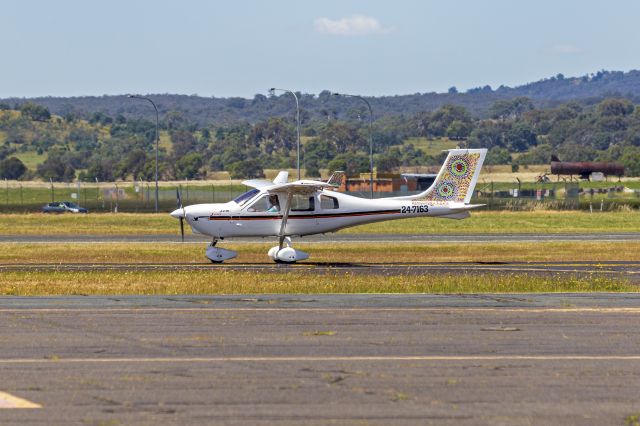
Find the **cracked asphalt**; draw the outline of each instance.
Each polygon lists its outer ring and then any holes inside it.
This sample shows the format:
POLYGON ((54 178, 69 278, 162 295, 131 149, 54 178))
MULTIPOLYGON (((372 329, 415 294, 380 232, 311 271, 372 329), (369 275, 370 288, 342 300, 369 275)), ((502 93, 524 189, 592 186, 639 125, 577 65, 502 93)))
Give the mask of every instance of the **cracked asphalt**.
POLYGON ((0 300, 0 391, 39 404, 41 408, 0 409, 0 424, 470 424, 571 424, 582 425, 623 424, 640 412, 640 294, 560 294, 484 295, 271 295, 128 297, 5 297, 0 300))

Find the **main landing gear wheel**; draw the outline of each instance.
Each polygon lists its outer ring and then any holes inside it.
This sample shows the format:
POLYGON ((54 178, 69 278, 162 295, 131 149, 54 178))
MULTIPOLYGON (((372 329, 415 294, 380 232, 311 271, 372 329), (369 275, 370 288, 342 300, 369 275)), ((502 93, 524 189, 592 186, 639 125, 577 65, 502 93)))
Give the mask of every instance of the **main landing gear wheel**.
POLYGON ((283 247, 277 246, 272 247, 268 252, 268 256, 276 263, 294 263, 297 261, 304 260, 308 258, 309 254, 305 252, 298 250, 294 249, 291 245, 291 237, 285 237, 283 241, 283 247))
POLYGON ((207 247, 206 252, 206 257, 213 263, 218 264, 223 262, 226 260, 232 259, 237 256, 237 252, 217 247, 216 248, 217 240, 213 240, 211 244, 207 247))

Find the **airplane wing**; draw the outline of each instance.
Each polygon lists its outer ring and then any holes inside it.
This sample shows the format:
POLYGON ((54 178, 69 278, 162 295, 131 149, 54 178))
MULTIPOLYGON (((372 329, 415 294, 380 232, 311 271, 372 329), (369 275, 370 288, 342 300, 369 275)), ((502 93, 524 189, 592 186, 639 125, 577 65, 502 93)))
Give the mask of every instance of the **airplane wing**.
POLYGON ((299 194, 306 194, 314 192, 320 190, 324 188, 333 188, 333 186, 329 184, 323 182, 317 181, 303 181, 305 180, 288 183, 278 184, 269 186, 265 188, 269 193, 276 193, 299 194))
POLYGON ((242 184, 250 187, 258 189, 262 189, 273 185, 275 184, 271 181, 266 179, 253 179, 249 180, 246 180, 242 182, 242 184))
POLYGON ((325 182, 308 180, 304 180, 288 183, 275 184, 269 180, 263 179, 244 180, 241 184, 261 190, 265 190, 269 193, 292 194, 309 194, 324 188, 333 188, 333 186, 325 182))
POLYGON ((288 179, 288 171, 280 171, 276 178, 272 181, 265 179, 256 179, 246 180, 242 182, 242 184, 251 187, 258 189, 263 189, 271 186, 276 185, 286 184, 288 179))

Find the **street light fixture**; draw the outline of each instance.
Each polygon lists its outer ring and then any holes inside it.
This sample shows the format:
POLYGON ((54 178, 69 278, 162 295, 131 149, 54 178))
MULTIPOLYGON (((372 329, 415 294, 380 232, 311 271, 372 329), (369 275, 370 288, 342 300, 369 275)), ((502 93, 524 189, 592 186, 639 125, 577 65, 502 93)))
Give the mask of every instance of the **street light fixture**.
POLYGON ((286 93, 290 93, 294 98, 296 103, 296 118, 297 140, 297 180, 301 180, 300 167, 300 116, 299 101, 297 95, 291 90, 285 89, 272 88, 268 91, 272 95, 277 91, 281 91, 286 93))
POLYGON ((370 160, 370 198, 373 199, 373 150, 372 127, 373 115, 372 108, 369 102, 363 97, 358 95, 354 95, 341 93, 333 93, 334 96, 351 97, 356 98, 364 102, 367 106, 369 110, 369 134, 370 160))
POLYGON ((133 99, 138 99, 145 100, 151 103, 155 110, 156 116, 156 127, 155 132, 156 136, 155 153, 155 212, 158 213, 158 201, 159 197, 158 180, 158 159, 159 137, 159 117, 158 110, 154 102, 150 98, 134 95, 129 95, 126 97, 133 99))

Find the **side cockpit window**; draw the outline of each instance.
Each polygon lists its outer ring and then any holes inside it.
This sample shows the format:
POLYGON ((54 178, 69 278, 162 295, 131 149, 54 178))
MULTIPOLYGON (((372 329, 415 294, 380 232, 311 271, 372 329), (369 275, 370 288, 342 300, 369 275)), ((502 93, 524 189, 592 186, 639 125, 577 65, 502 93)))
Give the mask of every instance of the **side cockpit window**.
POLYGON ((339 204, 337 198, 324 195, 320 195, 320 200, 321 208, 324 210, 334 209, 338 209, 339 208, 339 204))
POLYGON ((308 196, 299 194, 295 194, 292 198, 291 203, 291 211, 315 211, 315 200, 313 196, 308 196))
POLYGON ((254 202, 246 211, 253 212, 280 212, 280 206, 278 198, 276 195, 264 195, 254 202))

